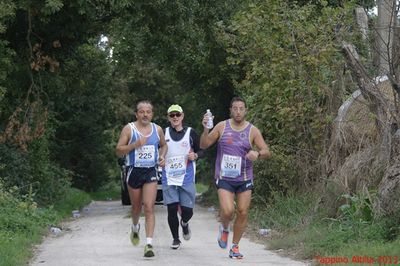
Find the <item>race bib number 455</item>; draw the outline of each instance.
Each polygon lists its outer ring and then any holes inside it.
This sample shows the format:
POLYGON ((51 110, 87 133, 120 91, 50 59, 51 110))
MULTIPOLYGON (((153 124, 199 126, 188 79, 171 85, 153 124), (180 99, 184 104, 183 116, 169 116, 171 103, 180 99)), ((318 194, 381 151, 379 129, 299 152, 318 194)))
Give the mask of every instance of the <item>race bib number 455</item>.
POLYGON ((186 158, 183 154, 178 156, 174 156, 167 159, 165 170, 166 170, 167 182, 168 185, 171 185, 182 186, 186 171, 186 158))
POLYGON ((241 170, 241 157, 237 156, 228 155, 224 154, 222 158, 221 165, 221 175, 225 177, 235 178, 239 176, 240 176, 241 170))
POLYGON ((168 158, 166 164, 166 172, 168 177, 175 177, 184 176, 186 172, 186 169, 185 156, 181 155, 182 156, 176 156, 168 158))

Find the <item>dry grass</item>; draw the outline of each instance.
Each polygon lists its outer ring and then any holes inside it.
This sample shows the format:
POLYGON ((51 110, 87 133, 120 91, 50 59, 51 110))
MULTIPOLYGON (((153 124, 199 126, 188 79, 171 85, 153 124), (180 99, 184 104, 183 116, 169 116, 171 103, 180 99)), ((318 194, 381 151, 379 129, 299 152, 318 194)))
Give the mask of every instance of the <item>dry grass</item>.
MULTIPOLYGON (((377 121, 377 117, 370 110, 374 108, 364 97, 360 91, 356 91, 352 95, 341 107, 335 120, 333 126, 331 140, 326 161, 326 174, 327 178, 326 182, 328 190, 325 196, 325 201, 328 205, 332 204, 332 213, 341 203, 337 201, 340 196, 344 194, 361 193, 368 193, 369 188, 373 187, 377 187, 383 176, 387 163, 380 155, 382 152, 382 136, 377 124, 390 125, 389 121, 377 121)), ((373 87, 375 97, 379 98, 381 103, 385 101, 385 110, 387 119, 391 120, 394 108, 394 92, 389 81, 386 80, 373 87)))

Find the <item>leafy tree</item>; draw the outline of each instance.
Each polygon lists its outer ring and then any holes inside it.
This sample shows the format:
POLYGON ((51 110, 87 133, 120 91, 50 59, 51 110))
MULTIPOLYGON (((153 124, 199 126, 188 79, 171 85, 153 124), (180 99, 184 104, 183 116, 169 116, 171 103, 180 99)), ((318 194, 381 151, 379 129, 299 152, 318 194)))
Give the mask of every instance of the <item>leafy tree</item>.
POLYGON ((239 5, 232 1, 224 1, 216 3, 212 1, 192 1, 183 2, 179 1, 136 1, 134 5, 127 6, 120 16, 112 21, 109 34, 110 42, 113 47, 113 59, 116 65, 116 75, 125 79, 131 95, 136 94, 131 99, 151 98, 156 105, 165 110, 170 103, 178 102, 184 106, 186 110, 194 111, 197 117, 187 117, 188 122, 194 121, 199 124, 199 117, 208 106, 215 110, 215 114, 227 113, 220 105, 221 101, 226 103, 226 93, 232 94, 232 87, 224 72, 225 54, 222 46, 214 41, 214 27, 217 22, 229 19, 230 13, 239 5))
MULTIPOLYGON (((136 1, 133 5, 122 4, 119 16, 113 19, 106 34, 110 41, 110 45, 113 49, 112 62, 114 66, 114 76, 121 84, 123 98, 118 113, 123 124, 132 119, 132 106, 138 99, 149 99, 153 102, 156 112, 154 120, 162 126, 166 126, 165 111, 170 104, 175 103, 182 105, 185 111, 185 122, 199 131, 202 130, 200 121, 206 109, 210 107, 217 121, 227 118, 229 102, 234 93, 232 84, 228 74, 230 69, 226 67, 226 58, 227 54, 222 44, 216 41, 216 24, 229 20, 234 11, 240 8, 241 4, 236 1, 192 1, 136 1)), ((212 170, 203 168, 209 172, 203 171, 198 176, 211 176, 212 170)))
POLYGON ((261 130, 271 145, 275 156, 270 162, 257 164, 256 171, 261 175, 257 182, 261 182, 256 192, 264 196, 273 191, 282 192, 300 187, 305 183, 309 183, 318 173, 317 163, 324 146, 325 129, 329 120, 329 98, 331 83, 342 70, 343 60, 339 53, 339 41, 345 38, 352 38, 351 27, 353 20, 351 14, 353 6, 350 2, 343 7, 322 7, 311 4, 296 7, 293 2, 289 5, 284 2, 271 0, 272 1, 256 1, 237 13, 231 23, 220 27, 220 40, 227 46, 228 64, 237 69, 232 76, 236 84, 236 88, 247 100, 250 107, 250 118, 261 130))
MULTIPOLYGON (((3 30, 0 46, 1 52, 8 56, 2 61, 6 67, 1 66, 0 79, 2 90, 5 94, 1 106, 1 142, 6 143, 22 156, 29 166, 20 174, 32 177, 31 183, 39 182, 43 185, 38 190, 38 197, 51 201, 60 191, 54 186, 48 186, 60 177, 66 181, 59 184, 68 185, 67 176, 71 175, 62 168, 73 171, 73 184, 87 189, 94 189, 108 179, 111 154, 107 132, 113 120, 113 106, 110 99, 113 89, 107 57, 108 53, 99 49, 97 43, 102 31, 103 22, 107 20, 103 5, 93 8, 92 3, 84 1, 69 1, 53 0, 51 1, 13 1, 3 5, 8 8, 1 15, 3 30), (75 140, 74 145, 66 144, 65 140, 75 140)), ((13 184, 18 184, 16 179, 13 184)), ((6 164, 5 170, 9 169, 6 164)))

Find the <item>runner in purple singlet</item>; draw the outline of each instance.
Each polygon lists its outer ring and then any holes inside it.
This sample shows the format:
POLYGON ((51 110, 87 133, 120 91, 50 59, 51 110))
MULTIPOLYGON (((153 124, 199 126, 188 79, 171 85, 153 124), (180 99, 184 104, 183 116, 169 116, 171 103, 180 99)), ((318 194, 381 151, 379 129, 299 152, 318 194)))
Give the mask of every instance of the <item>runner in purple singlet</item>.
POLYGON ((259 129, 245 120, 246 110, 246 103, 241 97, 234 97, 231 101, 230 110, 231 118, 227 120, 220 122, 210 132, 207 128, 207 118, 205 114, 202 122, 204 129, 200 139, 200 148, 205 149, 217 142, 217 156, 215 166, 215 181, 218 193, 220 209, 220 217, 221 223, 217 240, 220 248, 227 248, 228 244, 229 224, 233 216, 235 209, 234 201, 236 196, 236 218, 234 222, 232 245, 229 253, 229 257, 239 259, 244 257, 239 251, 239 243, 247 224, 247 215, 251 200, 251 195, 253 187, 253 160, 268 158, 272 155, 259 129))

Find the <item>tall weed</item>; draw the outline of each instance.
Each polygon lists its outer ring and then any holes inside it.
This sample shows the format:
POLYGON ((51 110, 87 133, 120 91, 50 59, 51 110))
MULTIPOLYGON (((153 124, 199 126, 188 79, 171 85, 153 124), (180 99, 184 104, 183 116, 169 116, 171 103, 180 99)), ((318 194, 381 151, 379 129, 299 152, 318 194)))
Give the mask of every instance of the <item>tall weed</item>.
POLYGON ((272 204, 262 208, 254 208, 253 217, 261 226, 271 228, 280 232, 269 239, 269 246, 273 249, 286 249, 294 252, 304 259, 312 259, 318 256, 350 256, 365 255, 370 256, 395 255, 396 246, 399 242, 400 228, 399 220, 400 214, 396 214, 376 220, 373 219, 369 200, 356 195, 342 197, 348 201, 340 207, 336 218, 329 218, 323 208, 317 208, 315 195, 292 194, 288 196, 276 196, 272 204))
POLYGON ((251 215, 255 221, 258 221, 258 226, 265 228, 271 228, 277 230, 282 230, 293 229, 301 227, 308 223, 314 214, 315 203, 316 201, 316 196, 312 194, 306 194, 298 195, 295 193, 289 193, 288 195, 276 194, 273 198, 271 203, 266 203, 263 205, 257 205, 251 209, 251 215))

